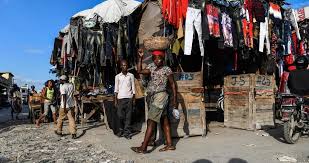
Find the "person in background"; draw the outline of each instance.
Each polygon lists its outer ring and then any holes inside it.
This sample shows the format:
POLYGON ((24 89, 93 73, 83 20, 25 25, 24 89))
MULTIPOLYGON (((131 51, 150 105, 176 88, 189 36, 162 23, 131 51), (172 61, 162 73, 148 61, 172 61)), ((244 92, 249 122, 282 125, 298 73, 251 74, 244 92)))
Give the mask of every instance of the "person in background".
POLYGON ((39 127, 40 127, 40 123, 48 114, 49 109, 51 109, 52 113, 53 120, 55 125, 57 124, 56 109, 55 103, 56 97, 55 99, 57 91, 55 89, 55 85, 53 80, 49 80, 47 83, 47 87, 46 87, 43 89, 41 94, 43 99, 44 99, 44 113, 40 116, 38 120, 36 120, 36 126, 39 127))
POLYGON ((176 83, 175 83, 172 70, 168 67, 164 65, 165 51, 153 51, 152 54, 153 63, 149 65, 146 69, 142 69, 142 61, 144 53, 140 48, 139 53, 138 65, 137 70, 139 74, 150 75, 151 78, 149 82, 146 90, 147 94, 146 100, 149 108, 148 114, 147 127, 143 143, 140 147, 131 147, 132 150, 137 153, 147 153, 147 147, 150 143, 154 128, 157 124, 161 122, 161 125, 163 129, 166 142, 166 146, 158 151, 162 152, 176 149, 172 143, 169 121, 167 115, 167 108, 169 101, 169 96, 167 92, 167 85, 170 84, 172 91, 173 95, 172 102, 173 110, 173 114, 175 117, 180 115, 177 109, 177 98, 176 83))
POLYGON ((31 87, 30 94, 31 97, 33 94, 37 94, 37 90, 36 92, 35 87, 33 84, 31 87))
POLYGON ((60 108, 58 121, 57 124, 57 130, 55 130, 55 134, 62 136, 63 122, 66 116, 68 117, 69 123, 69 130, 72 136, 72 139, 76 139, 77 138, 76 134, 77 130, 74 117, 74 106, 75 108, 74 101, 74 85, 71 83, 69 83, 68 78, 65 74, 60 77, 60 81, 61 85, 60 84, 61 103, 60 108))
POLYGON ((18 84, 13 84, 12 88, 9 93, 9 94, 11 101, 10 100, 11 108, 11 116, 13 120, 13 114, 16 113, 16 117, 17 121, 19 118, 18 116, 22 109, 22 96, 20 90, 20 88, 16 85, 18 84))
POLYGON ((120 121, 120 126, 119 131, 117 134, 118 137, 124 137, 128 139, 131 139, 131 127, 130 129, 133 105, 135 102, 135 90, 134 75, 128 72, 128 63, 126 60, 122 60, 121 63, 121 73, 117 74, 115 78, 115 106, 117 109, 117 113, 119 117, 120 121))

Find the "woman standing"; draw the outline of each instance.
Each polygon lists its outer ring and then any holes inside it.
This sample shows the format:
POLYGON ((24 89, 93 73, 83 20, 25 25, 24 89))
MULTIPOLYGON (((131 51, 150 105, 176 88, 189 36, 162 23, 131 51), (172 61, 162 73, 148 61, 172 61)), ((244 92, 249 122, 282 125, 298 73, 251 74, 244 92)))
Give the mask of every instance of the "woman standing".
POLYGON ((137 70, 139 74, 150 75, 151 78, 147 88, 147 102, 149 109, 148 113, 147 128, 144 139, 143 144, 139 147, 131 147, 132 150, 137 153, 147 153, 147 147, 151 139, 152 135, 157 123, 161 122, 164 133, 166 140, 166 146, 158 151, 162 152, 169 150, 174 150, 177 149, 173 146, 171 136, 169 121, 167 115, 167 107, 169 100, 167 90, 167 84, 169 83, 172 89, 173 95, 173 101, 172 105, 175 109, 177 105, 177 97, 176 86, 173 75, 172 70, 168 67, 164 65, 165 52, 156 50, 152 52, 153 63, 149 64, 146 69, 142 69, 142 60, 144 54, 142 50, 139 50, 138 53, 139 53, 138 66, 137 70))
POLYGON ((50 108, 52 112, 53 121, 55 126, 57 122, 56 111, 56 105, 55 107, 56 95, 57 91, 56 91, 54 82, 53 80, 49 80, 47 83, 47 87, 44 88, 42 92, 42 96, 44 100, 44 112, 39 118, 36 122, 36 126, 39 127, 40 127, 40 123, 47 115, 50 108))

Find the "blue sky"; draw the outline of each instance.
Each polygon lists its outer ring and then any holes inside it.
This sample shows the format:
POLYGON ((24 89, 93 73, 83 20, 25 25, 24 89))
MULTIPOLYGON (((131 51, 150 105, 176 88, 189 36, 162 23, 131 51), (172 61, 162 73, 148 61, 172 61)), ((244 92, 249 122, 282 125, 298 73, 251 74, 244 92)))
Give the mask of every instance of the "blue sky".
MULTIPOLYGON (((50 55, 52 50, 54 38, 57 36, 59 30, 69 23, 70 17, 79 11, 93 7, 103 1, 101 0, 0 0, 0 15, 1 19, 0 32, 0 71, 10 71, 15 75, 16 81, 20 84, 28 83, 29 85, 35 84, 39 89, 45 81, 54 77, 54 75, 48 73, 51 66, 49 63, 50 55)), ((309 0, 288 0, 289 3, 293 4, 294 9, 304 6, 309 6, 309 0)))
POLYGON ((38 87, 43 84, 43 82, 51 78, 55 76, 49 73, 50 66, 49 60, 53 45, 54 38, 58 35, 58 31, 68 24, 70 17, 79 11, 90 8, 103 1, 101 0, 0 0, 0 15, 1 19, 0 32, 0 71, 9 71, 13 73, 18 83, 23 83, 34 84, 38 87))

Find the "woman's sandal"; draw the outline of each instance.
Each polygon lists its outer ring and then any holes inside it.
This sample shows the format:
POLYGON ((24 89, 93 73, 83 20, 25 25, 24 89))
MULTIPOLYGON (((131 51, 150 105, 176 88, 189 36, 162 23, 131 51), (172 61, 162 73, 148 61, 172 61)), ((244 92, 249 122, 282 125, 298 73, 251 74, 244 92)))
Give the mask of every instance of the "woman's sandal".
POLYGON ((159 150, 159 152, 164 152, 170 150, 175 150, 177 149, 173 146, 165 146, 165 147, 159 150))
POLYGON ((131 147, 131 151, 132 150, 137 153, 141 154, 145 154, 147 152, 143 150, 142 151, 141 147, 131 147))
MULTIPOLYGON (((147 146, 152 147, 156 147, 156 143, 154 142, 149 142, 147 146)), ((143 142, 142 143, 143 145, 143 142)))

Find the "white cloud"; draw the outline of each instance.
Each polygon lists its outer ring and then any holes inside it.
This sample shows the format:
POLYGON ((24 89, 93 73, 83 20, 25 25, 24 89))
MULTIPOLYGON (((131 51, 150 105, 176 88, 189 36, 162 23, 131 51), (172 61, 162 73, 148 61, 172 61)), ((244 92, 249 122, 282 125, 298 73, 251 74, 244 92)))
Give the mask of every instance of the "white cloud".
POLYGON ((29 48, 30 49, 25 49, 24 52, 28 54, 44 54, 45 52, 45 51, 41 49, 29 48))

